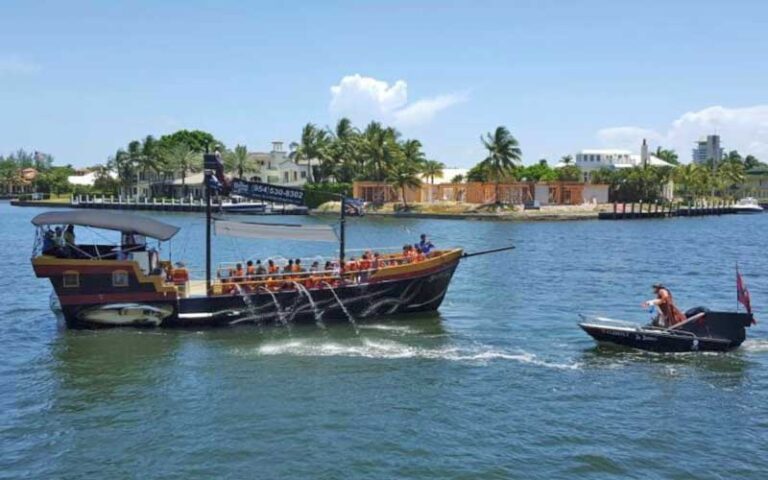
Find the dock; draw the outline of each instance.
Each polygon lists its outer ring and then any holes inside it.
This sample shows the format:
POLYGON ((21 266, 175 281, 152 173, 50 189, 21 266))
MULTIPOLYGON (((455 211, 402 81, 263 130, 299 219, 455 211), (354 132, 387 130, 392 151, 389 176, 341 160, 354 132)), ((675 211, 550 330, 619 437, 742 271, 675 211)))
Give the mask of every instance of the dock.
MULTIPOLYGON (((11 206, 28 207, 99 209, 151 211, 186 212, 204 213, 206 209, 205 199, 186 198, 182 199, 156 198, 142 198, 115 196, 102 196, 78 195, 71 197, 70 201, 62 200, 58 201, 21 199, 10 200, 11 206)), ((292 205, 271 203, 249 202, 214 202, 211 207, 216 211, 223 211, 228 214, 273 215, 303 215, 308 213, 308 208, 292 205)))
POLYGON ((724 215, 738 213, 732 204, 722 203, 712 205, 698 204, 683 205, 679 203, 669 203, 665 204, 659 203, 626 203, 614 202, 612 210, 600 212, 598 218, 602 220, 652 219, 679 217, 690 217, 724 215))

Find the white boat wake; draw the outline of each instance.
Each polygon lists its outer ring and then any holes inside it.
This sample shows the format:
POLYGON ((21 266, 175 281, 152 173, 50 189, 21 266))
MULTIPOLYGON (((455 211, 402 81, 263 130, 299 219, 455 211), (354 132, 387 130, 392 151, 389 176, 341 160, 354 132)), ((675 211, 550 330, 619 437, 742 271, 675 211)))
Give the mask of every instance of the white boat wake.
POLYGON ((234 353, 245 356, 276 356, 280 355, 306 357, 355 357, 377 359, 421 359, 476 363, 481 364, 497 361, 509 361, 563 370, 575 370, 581 368, 579 363, 560 363, 540 359, 533 353, 522 351, 512 352, 501 350, 488 346, 478 346, 469 348, 453 347, 423 348, 387 340, 374 340, 362 338, 355 342, 345 343, 321 340, 292 339, 265 343, 253 349, 239 349, 234 353))

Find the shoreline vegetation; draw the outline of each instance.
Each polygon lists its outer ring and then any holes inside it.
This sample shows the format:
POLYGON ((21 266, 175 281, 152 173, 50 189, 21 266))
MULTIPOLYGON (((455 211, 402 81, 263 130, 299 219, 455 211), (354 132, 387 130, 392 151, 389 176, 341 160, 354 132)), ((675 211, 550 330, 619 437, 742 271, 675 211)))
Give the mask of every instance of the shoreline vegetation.
MULTIPOLYGON (((536 209, 524 209, 519 206, 508 206, 499 208, 495 205, 482 205, 458 202, 435 202, 433 203, 409 203, 409 208, 405 210, 401 209, 399 203, 386 203, 378 207, 372 207, 366 210, 365 216, 380 216, 384 217, 450 219, 528 221, 597 220, 600 212, 608 212, 613 208, 612 204, 549 205, 536 209)), ((340 202, 333 201, 324 203, 315 209, 311 210, 311 214, 322 215, 338 215, 340 207, 340 202)))
MULTIPOLYGON (((268 176, 273 163, 262 153, 250 152, 244 144, 228 148, 210 132, 182 130, 157 138, 151 135, 130 142, 110 157, 106 163, 78 171, 71 166, 54 166, 52 155, 20 150, 0 159, 0 194, 93 195, 116 196, 142 202, 164 199, 198 201, 202 198, 199 174, 195 185, 189 185, 190 175, 202 171, 202 153, 214 151, 221 153, 226 173, 229 177, 283 184, 276 177, 289 184, 289 172, 295 182, 300 167, 307 207, 320 214, 330 209, 322 203, 340 195, 352 196, 354 182, 370 182, 389 188, 389 193, 382 190, 361 198, 383 206, 371 209, 371 215, 422 216, 527 220, 596 218, 605 206, 570 204, 563 199, 539 209, 523 209, 522 203, 533 203, 521 190, 516 193, 502 188, 505 184, 567 182, 608 186, 608 202, 653 204, 664 203, 691 204, 731 202, 749 194, 746 178, 749 171, 768 167, 752 155, 742 156, 736 150, 701 164, 680 164, 676 152, 658 147, 655 154, 669 166, 640 165, 629 168, 606 167, 583 172, 570 155, 563 156, 558 164, 551 165, 546 158, 529 165, 523 165, 523 152, 519 142, 505 126, 499 126, 480 137, 484 157, 464 174, 448 179, 453 184, 484 183, 493 186, 493 192, 483 194, 478 203, 439 202, 426 204, 409 197, 408 193, 425 185, 434 187, 447 169, 443 162, 428 159, 419 139, 404 139, 398 130, 374 121, 359 129, 348 118, 342 118, 332 127, 323 128, 309 122, 302 128, 299 142, 290 144, 290 151, 281 156, 296 164, 279 176, 268 176), (94 177, 90 185, 68 183, 71 175, 88 172, 94 177)), ((453 199, 467 201, 466 196, 453 199)))

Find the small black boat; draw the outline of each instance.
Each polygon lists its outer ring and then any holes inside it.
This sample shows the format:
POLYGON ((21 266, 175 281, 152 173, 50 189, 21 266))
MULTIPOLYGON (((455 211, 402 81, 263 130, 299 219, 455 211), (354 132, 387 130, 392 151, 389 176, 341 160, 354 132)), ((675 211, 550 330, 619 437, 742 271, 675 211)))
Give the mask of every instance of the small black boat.
POLYGON ((597 341, 657 352, 724 351, 736 348, 742 344, 746 336, 745 328, 755 323, 752 313, 744 313, 711 311, 705 308, 698 307, 686 311, 686 320, 668 328, 647 325, 643 326, 627 322, 598 317, 589 317, 580 315, 584 321, 578 325, 597 341))

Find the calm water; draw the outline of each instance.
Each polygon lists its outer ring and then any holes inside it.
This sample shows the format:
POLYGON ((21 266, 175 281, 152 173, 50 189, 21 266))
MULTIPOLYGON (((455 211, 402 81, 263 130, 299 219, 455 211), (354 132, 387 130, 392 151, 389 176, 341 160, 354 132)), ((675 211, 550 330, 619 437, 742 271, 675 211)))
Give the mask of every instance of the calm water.
MULTIPOLYGON (((463 261, 438 315, 366 323, 357 336, 351 327, 267 329, 252 327, 212 331, 66 331, 57 326, 49 307, 49 284, 34 278, 29 262, 33 229, 29 221, 39 210, 14 208, 0 202, 0 439, 0 478, 437 478, 767 478, 768 466, 768 337, 761 321, 742 348, 730 354, 661 355, 599 348, 576 327, 577 312, 603 313, 644 322, 648 316, 638 305, 650 295, 650 283, 665 281, 681 305, 735 309, 734 265, 738 260, 745 274, 759 320, 768 300, 768 264, 765 253, 768 215, 630 222, 511 223, 353 219, 350 229, 352 247, 401 245, 429 232, 438 245, 462 245, 470 252, 514 242, 516 251, 463 261)), ((216 238, 217 258, 330 252, 330 247, 307 244, 255 242, 216 238)), ((184 228, 173 244, 173 257, 186 257, 198 268, 202 259, 202 220, 192 215, 157 215, 184 228)))

